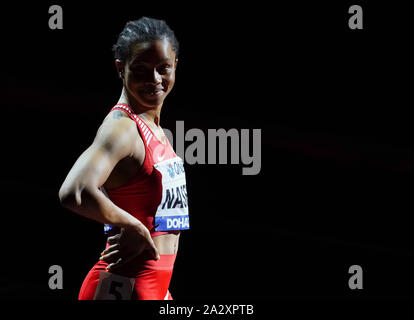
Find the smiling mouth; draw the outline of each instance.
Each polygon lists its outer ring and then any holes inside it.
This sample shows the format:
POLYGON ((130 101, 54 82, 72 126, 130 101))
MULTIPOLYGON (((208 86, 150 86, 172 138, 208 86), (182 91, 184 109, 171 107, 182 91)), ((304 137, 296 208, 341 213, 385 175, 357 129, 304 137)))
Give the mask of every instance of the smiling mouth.
POLYGON ((161 89, 157 88, 158 89, 146 89, 142 91, 144 95, 152 97, 154 97, 162 95, 165 92, 161 89))

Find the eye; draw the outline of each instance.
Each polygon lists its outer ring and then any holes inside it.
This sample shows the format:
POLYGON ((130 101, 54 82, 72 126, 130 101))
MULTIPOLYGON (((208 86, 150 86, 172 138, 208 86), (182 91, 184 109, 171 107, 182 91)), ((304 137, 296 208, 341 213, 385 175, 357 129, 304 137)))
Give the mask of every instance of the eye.
POLYGON ((135 67, 131 68, 131 71, 135 74, 141 74, 145 73, 146 70, 145 67, 141 66, 133 66, 135 67))
POLYGON ((165 65, 161 65, 158 69, 158 71, 160 74, 164 74, 167 73, 171 71, 171 66, 168 64, 163 64, 165 65))

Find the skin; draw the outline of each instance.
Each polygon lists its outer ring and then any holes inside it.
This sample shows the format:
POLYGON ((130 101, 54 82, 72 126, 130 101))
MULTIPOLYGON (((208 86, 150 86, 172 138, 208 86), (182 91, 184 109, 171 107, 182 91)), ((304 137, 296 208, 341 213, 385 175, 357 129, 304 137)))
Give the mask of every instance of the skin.
MULTIPOLYGON (((101 259, 109 263, 108 270, 112 271, 128 262, 140 254, 147 254, 155 260, 159 259, 159 254, 173 254, 177 252, 179 239, 179 231, 152 238, 148 229, 137 219, 117 206, 103 194, 99 188, 112 189, 123 185, 137 173, 145 158, 145 149, 143 141, 134 122, 122 111, 116 110, 108 114, 100 127, 92 144, 77 160, 68 174, 59 191, 59 197, 63 206, 87 218, 92 219, 104 224, 110 224, 120 228, 120 233, 108 238, 109 247, 102 252, 101 259)), ((160 115, 163 103, 174 86, 177 63, 176 55, 167 38, 138 44, 132 47, 131 56, 125 61, 116 60, 115 65, 123 83, 123 88, 118 103, 128 104, 148 125, 162 143, 166 143, 166 137, 160 125, 160 115), (149 92, 158 92, 158 95, 149 95, 149 92)))

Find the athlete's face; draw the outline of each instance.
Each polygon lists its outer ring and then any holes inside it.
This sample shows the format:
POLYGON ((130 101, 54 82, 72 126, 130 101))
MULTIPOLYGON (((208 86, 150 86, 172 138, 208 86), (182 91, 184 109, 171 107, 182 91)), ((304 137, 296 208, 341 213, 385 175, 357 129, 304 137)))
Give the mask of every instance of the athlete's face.
POLYGON ((123 79, 127 94, 131 97, 140 105, 145 108, 155 108, 163 104, 164 100, 174 86, 175 80, 175 72, 177 64, 176 54, 167 39, 137 43, 132 49, 131 56, 124 65, 119 59, 115 62, 118 69, 123 75, 123 79))

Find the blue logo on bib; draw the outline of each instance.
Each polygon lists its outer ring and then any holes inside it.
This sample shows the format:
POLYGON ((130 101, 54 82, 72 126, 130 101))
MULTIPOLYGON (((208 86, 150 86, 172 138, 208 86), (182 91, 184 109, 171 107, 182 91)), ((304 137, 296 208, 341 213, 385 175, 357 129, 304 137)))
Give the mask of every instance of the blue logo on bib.
POLYGON ((168 164, 167 167, 167 171, 170 177, 173 178, 174 178, 175 175, 174 168, 171 164, 168 164))

